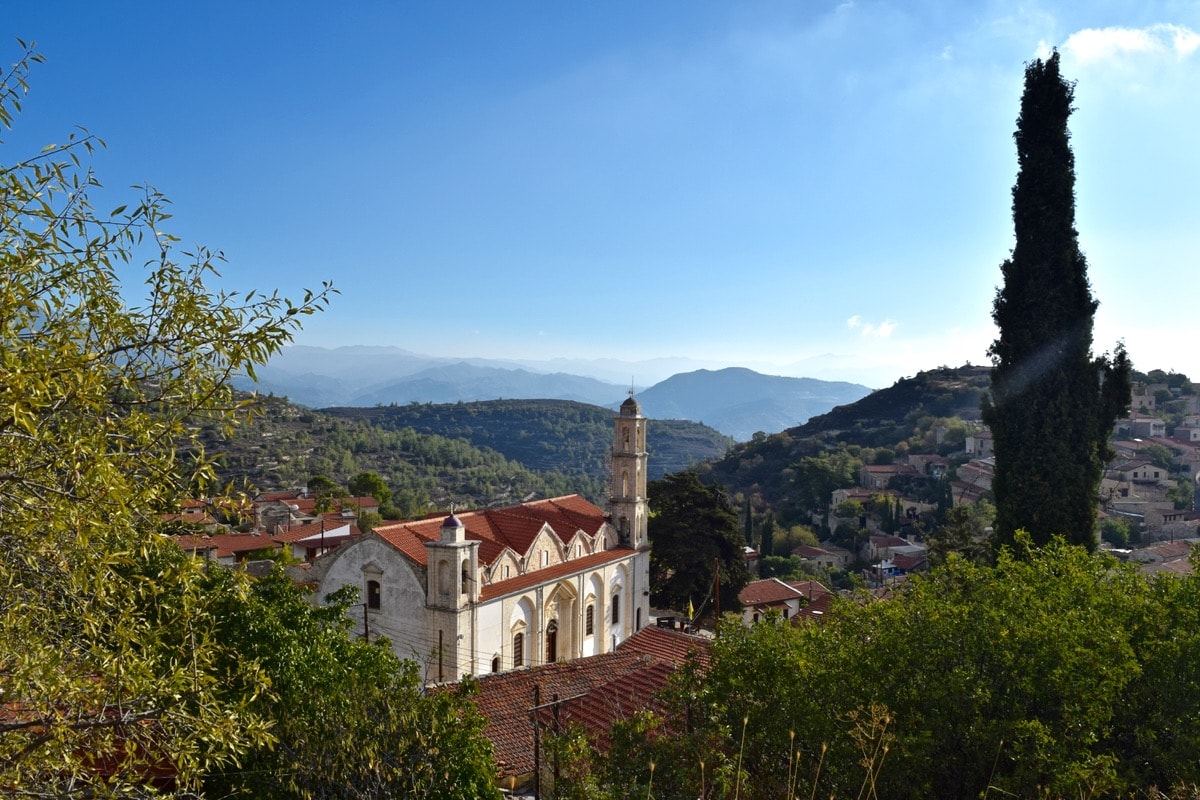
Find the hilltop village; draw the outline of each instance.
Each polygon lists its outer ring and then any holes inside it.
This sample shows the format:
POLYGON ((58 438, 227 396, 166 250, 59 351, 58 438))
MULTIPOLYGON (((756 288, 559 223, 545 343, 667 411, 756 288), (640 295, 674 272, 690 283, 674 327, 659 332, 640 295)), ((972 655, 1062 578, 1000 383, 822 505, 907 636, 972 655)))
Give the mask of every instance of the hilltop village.
MULTIPOLYGON (((162 520, 178 533, 173 540, 189 554, 224 566, 269 571, 281 559, 296 583, 309 587, 314 604, 349 585, 359 600, 346 612, 353 634, 369 641, 387 641, 398 657, 418 663, 424 681, 434 687, 474 675, 500 772, 514 784, 530 785, 537 779, 530 737, 555 720, 573 719, 596 736, 634 709, 653 709, 670 675, 692 658, 703 657, 714 629, 713 608, 651 608, 647 428, 652 425, 632 396, 613 418, 607 504, 603 508, 577 494, 533 500, 506 507, 447 510, 410 520, 381 520, 379 498, 297 490, 262 491, 241 509, 249 521, 241 530, 219 521, 229 510, 214 500, 195 500, 162 520), (534 728, 524 731, 531 707, 539 710, 534 728)), ((929 453, 890 454, 858 468, 853 486, 838 487, 810 517, 811 531, 824 531, 827 538, 764 554, 762 536, 744 542, 741 551, 750 579, 739 590, 736 612, 748 626, 773 617, 795 625, 820 624, 838 598, 868 597, 885 602, 909 577, 946 558, 948 546, 932 522, 952 509, 988 508, 994 463, 991 433, 975 419, 960 427, 937 426, 929 453)), ((1193 481, 1200 465, 1200 408, 1189 384, 1141 383, 1135 387, 1133 414, 1117 423, 1110 442, 1115 456, 1105 475, 1098 531, 1103 549, 1141 566, 1142 571, 1188 573, 1200 518, 1178 486, 1193 481)), ((958 543, 965 553, 987 546, 985 524, 966 531, 975 540, 958 543)))

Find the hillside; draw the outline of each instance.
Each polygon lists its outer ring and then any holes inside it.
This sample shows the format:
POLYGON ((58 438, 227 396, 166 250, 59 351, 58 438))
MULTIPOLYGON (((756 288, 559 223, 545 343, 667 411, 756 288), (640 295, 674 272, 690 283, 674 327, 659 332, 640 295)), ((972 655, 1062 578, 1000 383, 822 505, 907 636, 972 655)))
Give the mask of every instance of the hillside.
MULTIPOLYGON (((300 405, 313 408, 471 402, 505 399, 539 399, 568 400, 616 409, 630 384, 613 384, 608 377, 619 364, 631 378, 654 374, 684 361, 614 362, 563 360, 552 362, 523 362, 468 358, 450 359, 423 356, 396 348, 359 346, 331 349, 289 346, 256 371, 257 383, 242 375, 234 380, 238 388, 286 397, 300 405), (566 367, 584 371, 567 373, 566 367)), ((637 389, 638 399, 649 418, 700 421, 728 436, 744 442, 760 431, 769 433, 783 430, 870 393, 869 387, 851 383, 770 375, 739 367, 673 373, 648 388, 637 389)))
POLYGON ((718 370, 701 370, 675 375, 639 393, 638 398, 647 414, 657 417, 700 421, 740 441, 747 441, 757 432, 776 432, 800 424, 841 404, 853 402, 870 393, 869 387, 851 383, 765 375, 743 368, 730 368, 718 370))
MULTIPOLYGON (((606 499, 606 459, 612 444, 612 410, 570 401, 504 401, 309 410, 270 396, 259 398, 259 414, 226 437, 213 428, 203 430, 207 452, 221 454, 219 476, 222 483, 249 484, 258 489, 302 485, 317 473, 343 484, 361 470, 379 473, 392 489, 400 510, 414 514, 454 502, 474 507, 518 502, 527 497, 544 497, 578 492, 598 503, 606 499)), ((705 426, 687 421, 654 421, 649 426, 650 472, 653 477, 723 455, 733 441, 705 426)))
MULTIPOLYGON (((362 421, 385 430, 396 431, 409 428, 419 432, 465 440, 475 447, 490 449, 533 470, 573 475, 582 473, 599 479, 605 476, 607 456, 612 447, 613 410, 568 400, 496 400, 479 402, 445 404, 417 403, 366 408, 324 408, 323 413, 342 419, 362 421)), ((649 475, 651 479, 723 456, 734 441, 709 427, 685 420, 652 419, 648 427, 649 475)))
POLYGON ((344 485, 350 477, 364 470, 378 473, 394 492, 394 503, 407 515, 445 508, 452 502, 474 507, 515 503, 529 497, 546 497, 578 492, 594 501, 602 501, 607 491, 600 477, 580 469, 569 475, 531 469, 492 450, 476 447, 464 440, 406 429, 391 430, 371 425, 367 420, 346 418, 305 409, 278 397, 260 397, 257 408, 261 413, 226 436, 211 427, 202 431, 203 444, 209 454, 219 454, 218 477, 221 483, 263 489, 303 485, 317 473, 344 485))
POLYGON ((867 448, 894 448, 911 440, 914 447, 926 444, 915 440, 923 436, 932 437, 931 429, 938 420, 959 420, 939 447, 948 454, 962 447, 963 420, 978 420, 981 395, 990 385, 990 368, 970 365, 958 368, 939 368, 897 381, 893 386, 876 391, 853 403, 837 407, 796 427, 735 446, 727 454, 703 469, 706 481, 721 483, 734 492, 761 495, 768 505, 783 507, 790 502, 793 468, 803 457, 817 454, 829 445, 840 443, 867 448))

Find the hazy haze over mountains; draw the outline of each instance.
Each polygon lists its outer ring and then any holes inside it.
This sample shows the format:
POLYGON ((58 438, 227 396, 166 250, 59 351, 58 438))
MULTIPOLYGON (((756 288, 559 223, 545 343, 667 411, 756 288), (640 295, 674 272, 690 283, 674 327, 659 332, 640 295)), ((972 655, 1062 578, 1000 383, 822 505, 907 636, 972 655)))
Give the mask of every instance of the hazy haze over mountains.
POLYGON ((870 393, 870 388, 858 384, 766 375, 739 366, 710 371, 687 359, 655 359, 648 361, 561 359, 538 362, 425 356, 394 347, 357 346, 334 348, 290 346, 257 371, 257 384, 244 377, 234 382, 239 388, 285 396, 299 404, 314 408, 337 406, 369 407, 378 405, 418 403, 448 403, 503 399, 564 399, 614 408, 633 387, 647 417, 662 419, 686 419, 704 423, 736 439, 747 440, 757 431, 774 432, 799 424, 838 405, 853 402, 870 393))

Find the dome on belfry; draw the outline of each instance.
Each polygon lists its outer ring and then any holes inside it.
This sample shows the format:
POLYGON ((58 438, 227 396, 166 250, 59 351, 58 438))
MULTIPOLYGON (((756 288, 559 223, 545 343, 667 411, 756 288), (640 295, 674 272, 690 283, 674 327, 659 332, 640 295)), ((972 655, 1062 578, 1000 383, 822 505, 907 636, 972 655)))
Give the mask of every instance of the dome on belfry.
POLYGON ((443 528, 457 528, 464 527, 460 519, 452 512, 444 521, 442 525, 443 528))
POLYGON ((620 412, 621 416, 641 416, 641 407, 631 394, 620 406, 620 412))

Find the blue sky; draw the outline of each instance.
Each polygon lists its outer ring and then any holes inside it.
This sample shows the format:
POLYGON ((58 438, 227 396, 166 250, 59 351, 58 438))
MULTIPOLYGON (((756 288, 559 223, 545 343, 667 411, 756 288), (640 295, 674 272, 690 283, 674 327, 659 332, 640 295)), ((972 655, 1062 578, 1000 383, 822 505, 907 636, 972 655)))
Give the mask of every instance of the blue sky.
POLYGON ((1026 61, 1059 47, 1066 76, 1077 81, 1072 130, 1077 164, 1078 226, 1099 308, 1094 349, 1101 353, 1123 338, 1138 369, 1175 369, 1200 380, 1195 298, 1200 227, 1200 4, 1167 2, 788 2, 420 3, 395 0, 164 3, 6 2, 4 62, 17 57, 16 37, 34 41, 48 61, 34 70, 24 112, 0 153, 9 162, 83 124, 108 142, 94 165, 110 192, 149 181, 174 201, 173 234, 225 251, 229 286, 291 293, 332 279, 342 295, 296 339, 307 346, 392 345, 429 355, 527 359, 688 357, 705 366, 742 365, 777 374, 853 380, 877 387, 942 364, 985 363, 1000 263, 1012 248, 1011 194, 1017 166, 1012 139, 1026 61))

